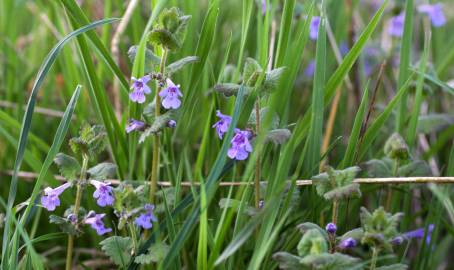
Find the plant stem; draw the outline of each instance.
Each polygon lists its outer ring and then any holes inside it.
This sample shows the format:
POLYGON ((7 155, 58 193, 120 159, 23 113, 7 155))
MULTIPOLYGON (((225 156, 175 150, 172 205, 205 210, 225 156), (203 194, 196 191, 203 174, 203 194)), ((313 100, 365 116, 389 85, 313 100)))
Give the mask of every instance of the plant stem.
MULTIPOLYGON (((83 162, 80 175, 80 179, 78 183, 77 184, 77 189, 75 202, 73 210, 73 214, 76 216, 76 220, 77 220, 81 202, 81 200, 83 189, 84 182, 86 181, 86 174, 88 162, 88 155, 84 154, 83 155, 83 162)), ((71 270, 72 268, 72 257, 74 241, 74 236, 69 234, 68 239, 67 247, 66 264, 66 270, 71 270)))
MULTIPOLYGON (((260 185, 261 169, 261 165, 260 154, 258 151, 255 167, 255 204, 256 208, 259 208, 260 202, 260 185)), ((256 127, 256 132, 257 134, 260 130, 260 108, 259 97, 257 97, 256 103, 255 105, 256 127)))
MULTIPOLYGON (((151 203, 154 203, 154 199, 157 187, 158 176, 159 164, 159 158, 160 152, 159 154, 160 142, 160 135, 158 133, 154 137, 153 149, 152 168, 151 176, 150 181, 150 191, 149 198, 151 203)), ((157 89, 155 97, 155 120, 160 116, 160 111, 161 103, 159 93, 161 90, 161 86, 158 81, 157 89)), ((167 49, 163 48, 163 54, 161 58, 160 67, 160 72, 163 76, 165 71, 165 66, 167 55, 167 49)))
POLYGON ((337 224, 338 211, 338 207, 339 203, 338 200, 334 200, 333 202, 332 209, 332 223, 337 224))
POLYGON ((133 243, 133 254, 131 255, 134 255, 136 253, 138 245, 137 241, 137 237, 136 230, 133 223, 129 222, 128 225, 131 235, 131 236, 133 243))
MULTIPOLYGON (((385 210, 388 212, 391 206, 392 198, 392 185, 388 185, 387 188, 387 194, 385 206, 385 210)), ((397 177, 398 175, 399 161, 397 158, 394 162, 393 175, 393 177, 397 177)))
POLYGON ((372 256, 371 261, 370 270, 374 270, 376 269, 376 265, 377 259, 379 253, 379 249, 376 248, 372 248, 372 256))

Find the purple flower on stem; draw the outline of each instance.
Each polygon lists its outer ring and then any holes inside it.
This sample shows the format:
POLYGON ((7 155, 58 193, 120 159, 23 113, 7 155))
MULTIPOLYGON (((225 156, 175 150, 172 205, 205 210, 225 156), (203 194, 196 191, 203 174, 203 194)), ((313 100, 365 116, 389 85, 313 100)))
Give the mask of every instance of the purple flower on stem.
POLYGON ((97 199, 97 204, 102 207, 108 206, 109 205, 113 205, 114 201, 114 197, 112 191, 111 183, 105 183, 98 181, 94 180, 90 180, 90 182, 96 189, 94 193, 93 194, 93 198, 97 199))
POLYGON ((146 204, 144 207, 145 213, 143 213, 136 218, 135 221, 136 224, 144 229, 148 229, 152 228, 152 222, 156 222, 157 220, 153 212, 155 206, 151 204, 146 204))
POLYGON ((64 192, 67 188, 71 186, 72 185, 68 182, 53 189, 49 187, 45 188, 44 191, 45 195, 41 197, 41 202, 42 206, 46 208, 49 211, 53 211, 57 208, 56 207, 60 205, 60 201, 59 198, 60 194, 64 192))
POLYGON ((436 27, 440 27, 442 26, 446 23, 446 19, 443 12, 442 5, 441 3, 437 3, 432 5, 428 4, 424 4, 419 6, 418 9, 419 12, 428 15, 430 19, 433 26, 436 27))
POLYGON ((403 33, 405 16, 404 13, 402 13, 398 15, 393 17, 390 19, 390 23, 388 31, 389 35, 396 37, 401 37, 403 33))
POLYGON ((170 120, 167 122, 167 126, 171 128, 175 128, 177 124, 175 120, 170 120))
POLYGON ((325 226, 327 227, 325 228, 328 233, 330 234, 334 234, 337 230, 337 226, 333 223, 329 223, 325 226))
POLYGON ((215 128, 218 135, 221 140, 223 138, 223 134, 227 132, 230 125, 231 119, 231 117, 227 115, 222 114, 218 109, 216 112, 216 115, 220 120, 213 125, 212 127, 215 128))
POLYGON ((165 109, 176 109, 180 107, 181 103, 180 99, 178 98, 183 96, 180 90, 180 85, 175 85, 170 79, 166 79, 166 81, 167 87, 160 92, 159 95, 162 99, 162 104, 165 109))
POLYGON ((132 79, 133 83, 132 86, 133 92, 130 93, 129 96, 132 102, 143 103, 145 102, 145 94, 149 94, 151 93, 151 89, 147 86, 148 81, 151 79, 149 75, 146 75, 142 77, 138 79, 137 79, 133 77, 132 79))
POLYGON ((426 243, 429 244, 431 239, 431 235, 435 227, 435 225, 430 223, 427 229, 427 234, 424 227, 411 231, 406 232, 404 233, 400 236, 398 236, 391 240, 391 243, 395 245, 400 245, 404 240, 417 239, 422 239, 426 233, 426 243))
POLYGON ((318 16, 313 16, 310 25, 310 31, 309 35, 311 40, 316 40, 318 35, 318 30, 320 23, 320 17, 318 16))
POLYGON ((145 123, 141 121, 133 119, 130 119, 127 127, 126 128, 126 132, 129 133, 133 131, 143 131, 145 127, 145 123))
POLYGON ((252 147, 249 141, 249 136, 250 138, 251 134, 249 131, 242 131, 239 129, 235 129, 235 134, 232 140, 231 141, 231 147, 228 151, 228 155, 231 159, 242 160, 246 160, 250 152, 252 152, 252 147))
POLYGON ((91 225, 92 228, 95 229, 98 235, 102 235, 106 233, 110 232, 113 230, 110 228, 105 228, 104 224, 102 220, 105 215, 106 214, 96 214, 94 211, 90 211, 84 223, 87 224, 91 225))
POLYGON ((342 240, 339 245, 338 247, 342 249, 346 249, 355 247, 357 245, 357 241, 355 239, 351 238, 347 238, 343 240, 342 240))

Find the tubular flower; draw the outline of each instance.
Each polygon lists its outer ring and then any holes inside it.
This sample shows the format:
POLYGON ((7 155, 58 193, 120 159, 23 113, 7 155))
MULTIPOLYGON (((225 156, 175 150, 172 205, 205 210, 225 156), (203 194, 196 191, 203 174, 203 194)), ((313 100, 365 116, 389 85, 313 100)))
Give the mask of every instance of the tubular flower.
POLYGON ((136 225, 143 228, 144 229, 148 229, 152 228, 152 222, 156 222, 158 220, 157 219, 153 212, 155 206, 151 204, 146 204, 144 207, 144 208, 146 212, 138 216, 135 220, 136 225))
POLYGON ((230 125, 231 119, 231 117, 227 115, 222 114, 218 109, 216 112, 216 115, 220 120, 213 125, 212 127, 215 128, 219 138, 222 139, 224 134, 227 132, 230 125))
POLYGON ((139 103, 144 103, 146 98, 145 99, 145 94, 149 94, 151 93, 151 89, 147 86, 148 81, 151 79, 149 75, 146 75, 142 77, 138 79, 137 79, 133 77, 132 79, 133 83, 132 85, 133 93, 132 91, 129 95, 131 101, 139 103))
POLYGON ((235 134, 231 142, 231 146, 227 153, 230 158, 233 159, 240 160, 246 160, 250 152, 252 152, 252 147, 249 141, 249 136, 250 138, 251 134, 249 131, 242 131, 239 129, 235 129, 235 134))
POLYGON ((97 204, 102 207, 108 206, 109 205, 113 205, 114 201, 114 197, 112 191, 111 183, 105 183, 98 181, 94 180, 90 180, 90 182, 96 189, 94 193, 93 194, 93 198, 97 199, 97 204))
POLYGON ((102 220, 105 215, 106 214, 96 214, 95 212, 91 211, 90 212, 85 220, 85 224, 89 224, 93 229, 95 229, 98 235, 102 235, 106 233, 110 232, 113 230, 110 228, 105 228, 104 224, 102 220))
POLYGON ((159 95, 162 99, 162 106, 166 109, 176 109, 180 107, 181 103, 182 102, 178 99, 183 96, 180 90, 180 85, 175 85, 170 79, 166 79, 166 81, 167 87, 162 90, 159 94, 159 95))
POLYGON ((45 195, 41 197, 41 202, 43 207, 44 207, 49 211, 54 211, 60 204, 59 196, 69 187, 72 185, 68 182, 54 189, 53 189, 49 187, 45 188, 44 191, 45 195))

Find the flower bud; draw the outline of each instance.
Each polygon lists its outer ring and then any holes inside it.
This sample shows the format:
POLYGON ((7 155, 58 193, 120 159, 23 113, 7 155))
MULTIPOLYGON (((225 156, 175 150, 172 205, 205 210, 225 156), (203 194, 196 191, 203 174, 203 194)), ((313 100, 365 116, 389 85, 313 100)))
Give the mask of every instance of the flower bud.
POLYGON ((329 223, 325 226, 327 227, 325 228, 328 233, 331 234, 335 234, 337 230, 337 226, 333 223, 329 223))

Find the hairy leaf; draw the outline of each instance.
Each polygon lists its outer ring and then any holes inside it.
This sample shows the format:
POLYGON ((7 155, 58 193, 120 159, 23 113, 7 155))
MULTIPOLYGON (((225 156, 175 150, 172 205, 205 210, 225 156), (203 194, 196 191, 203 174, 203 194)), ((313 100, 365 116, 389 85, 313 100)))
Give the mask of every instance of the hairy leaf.
POLYGON ((87 171, 90 179, 101 180, 110 179, 115 177, 116 173, 116 165, 112 163, 104 162, 106 163, 101 163, 91 168, 87 171))
POLYGON ((130 253, 132 245, 132 239, 129 237, 112 236, 112 237, 107 238, 100 242, 101 248, 112 261, 117 265, 121 267, 126 267, 131 257, 130 253))
POLYGON ((67 155, 63 153, 58 153, 54 159, 54 161, 58 167, 60 174, 64 177, 69 181, 77 179, 77 175, 78 175, 81 169, 81 167, 79 163, 74 157, 67 155))

